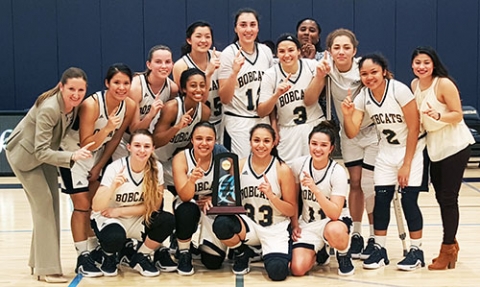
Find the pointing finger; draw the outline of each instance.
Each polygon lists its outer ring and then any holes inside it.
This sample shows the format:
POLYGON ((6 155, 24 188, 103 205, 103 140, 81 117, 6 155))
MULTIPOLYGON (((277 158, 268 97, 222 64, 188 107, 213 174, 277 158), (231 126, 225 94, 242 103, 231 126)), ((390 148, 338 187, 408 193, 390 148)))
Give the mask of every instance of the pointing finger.
POLYGON ((213 47, 213 57, 216 58, 217 58, 216 49, 217 48, 213 47))
POLYGON ((264 172, 263 176, 265 183, 269 184, 268 178, 267 177, 265 173, 264 172))
POLYGON ((119 108, 119 106, 117 106, 109 116, 110 117, 114 117, 117 112, 119 108))
POLYGON ((427 105, 429 109, 432 109, 431 105, 427 102, 427 105))
POLYGON ((187 111, 186 115, 187 114, 191 116, 193 115, 193 108, 191 108, 187 111))
POLYGON ((236 57, 239 57, 240 56, 242 51, 242 47, 240 47, 236 55, 236 57))
POLYGON ((291 76, 291 73, 289 73, 286 78, 285 78, 283 82, 286 83, 288 82, 291 76))
POLYGON ((89 143, 82 147, 83 149, 87 149, 87 150, 96 143, 93 141, 89 143))

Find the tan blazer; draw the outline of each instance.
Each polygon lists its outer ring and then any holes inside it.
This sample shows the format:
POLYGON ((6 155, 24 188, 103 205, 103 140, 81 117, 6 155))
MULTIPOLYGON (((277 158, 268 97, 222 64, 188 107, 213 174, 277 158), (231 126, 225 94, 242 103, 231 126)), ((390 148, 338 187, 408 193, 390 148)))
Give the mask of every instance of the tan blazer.
MULTIPOLYGON (((26 115, 16 127, 8 138, 6 148, 9 152, 9 156, 10 164, 14 165, 19 171, 29 171, 44 163, 56 166, 70 168, 72 151, 58 151, 59 147, 67 128, 64 113, 64 103, 60 92, 49 98, 45 99, 39 107, 33 106, 26 115)), ((79 108, 75 108, 73 117, 75 120, 79 108)))

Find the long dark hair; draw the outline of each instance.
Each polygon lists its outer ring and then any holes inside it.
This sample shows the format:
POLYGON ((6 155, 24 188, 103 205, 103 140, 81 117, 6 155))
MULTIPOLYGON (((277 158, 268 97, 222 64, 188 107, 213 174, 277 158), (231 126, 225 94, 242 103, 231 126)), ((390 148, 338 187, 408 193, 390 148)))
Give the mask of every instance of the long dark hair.
POLYGON ((433 65, 433 69, 432 74, 433 77, 442 77, 450 79, 453 83, 457 86, 456 82, 449 74, 447 69, 440 59, 437 53, 432 47, 428 46, 420 46, 416 48, 415 48, 413 52, 412 51, 411 62, 412 64, 415 58, 415 57, 421 54, 424 54, 430 57, 432 61, 433 65))
MULTIPOLYGON (((268 124, 264 123, 258 123, 260 124, 256 124, 250 131, 250 137, 249 139, 251 142, 253 134, 257 129, 266 129, 271 135, 274 142, 276 139, 276 134, 272 126, 268 124)), ((276 145, 275 147, 274 145, 270 153, 270 154, 278 159, 278 160, 282 165, 284 162, 284 160, 280 158, 276 145)))
MULTIPOLYGON (((193 34, 198 27, 208 27, 210 31, 212 39, 212 44, 213 42, 213 30, 211 26, 208 22, 202 21, 196 21, 189 25, 186 31, 186 39, 190 39, 193 34)), ((191 52, 191 46, 186 40, 185 42, 181 48, 181 52, 183 56, 191 52)))
MULTIPOLYGON (((242 14, 246 14, 250 13, 253 14, 257 21, 258 26, 259 24, 259 16, 257 11, 251 8, 242 8, 237 11, 235 15, 234 25, 234 29, 236 27, 238 20, 238 19, 242 14)), ((233 43, 237 42, 239 39, 238 35, 235 32, 233 43)), ((257 36, 255 40, 256 42, 260 42, 258 35, 257 33, 257 36)))
POLYGON ((126 64, 120 63, 116 63, 112 65, 108 68, 105 78, 105 81, 109 83, 114 76, 119 73, 122 73, 128 76, 131 83, 133 76, 133 74, 131 70, 126 64))

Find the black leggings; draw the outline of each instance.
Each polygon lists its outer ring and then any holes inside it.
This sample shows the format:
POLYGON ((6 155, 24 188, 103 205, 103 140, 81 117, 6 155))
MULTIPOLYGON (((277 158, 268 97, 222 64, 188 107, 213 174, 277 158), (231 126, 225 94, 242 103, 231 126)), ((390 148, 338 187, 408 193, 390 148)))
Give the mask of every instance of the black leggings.
POLYGON ((431 162, 430 172, 431 180, 435 190, 436 199, 440 206, 442 220, 444 232, 443 239, 443 244, 454 244, 454 240, 458 229, 459 221, 459 215, 458 198, 464 171, 470 156, 470 145, 468 147, 451 156, 437 162, 431 162))

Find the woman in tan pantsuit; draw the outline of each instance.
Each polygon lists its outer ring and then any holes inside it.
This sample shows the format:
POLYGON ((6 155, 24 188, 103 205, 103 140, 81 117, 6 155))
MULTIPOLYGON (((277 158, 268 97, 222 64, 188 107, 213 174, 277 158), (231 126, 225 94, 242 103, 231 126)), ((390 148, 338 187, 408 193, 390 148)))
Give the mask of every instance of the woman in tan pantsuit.
POLYGON ((77 114, 77 107, 84 98, 87 87, 87 78, 83 70, 73 67, 66 70, 57 86, 39 96, 34 105, 14 130, 7 141, 6 150, 6 155, 12 169, 24 188, 31 207, 33 222, 32 242, 29 263, 33 273, 41 280, 52 283, 68 282, 62 275, 60 256, 59 196, 57 166, 71 167, 75 161, 91 157, 87 146, 74 152, 59 151, 60 143, 77 114))

